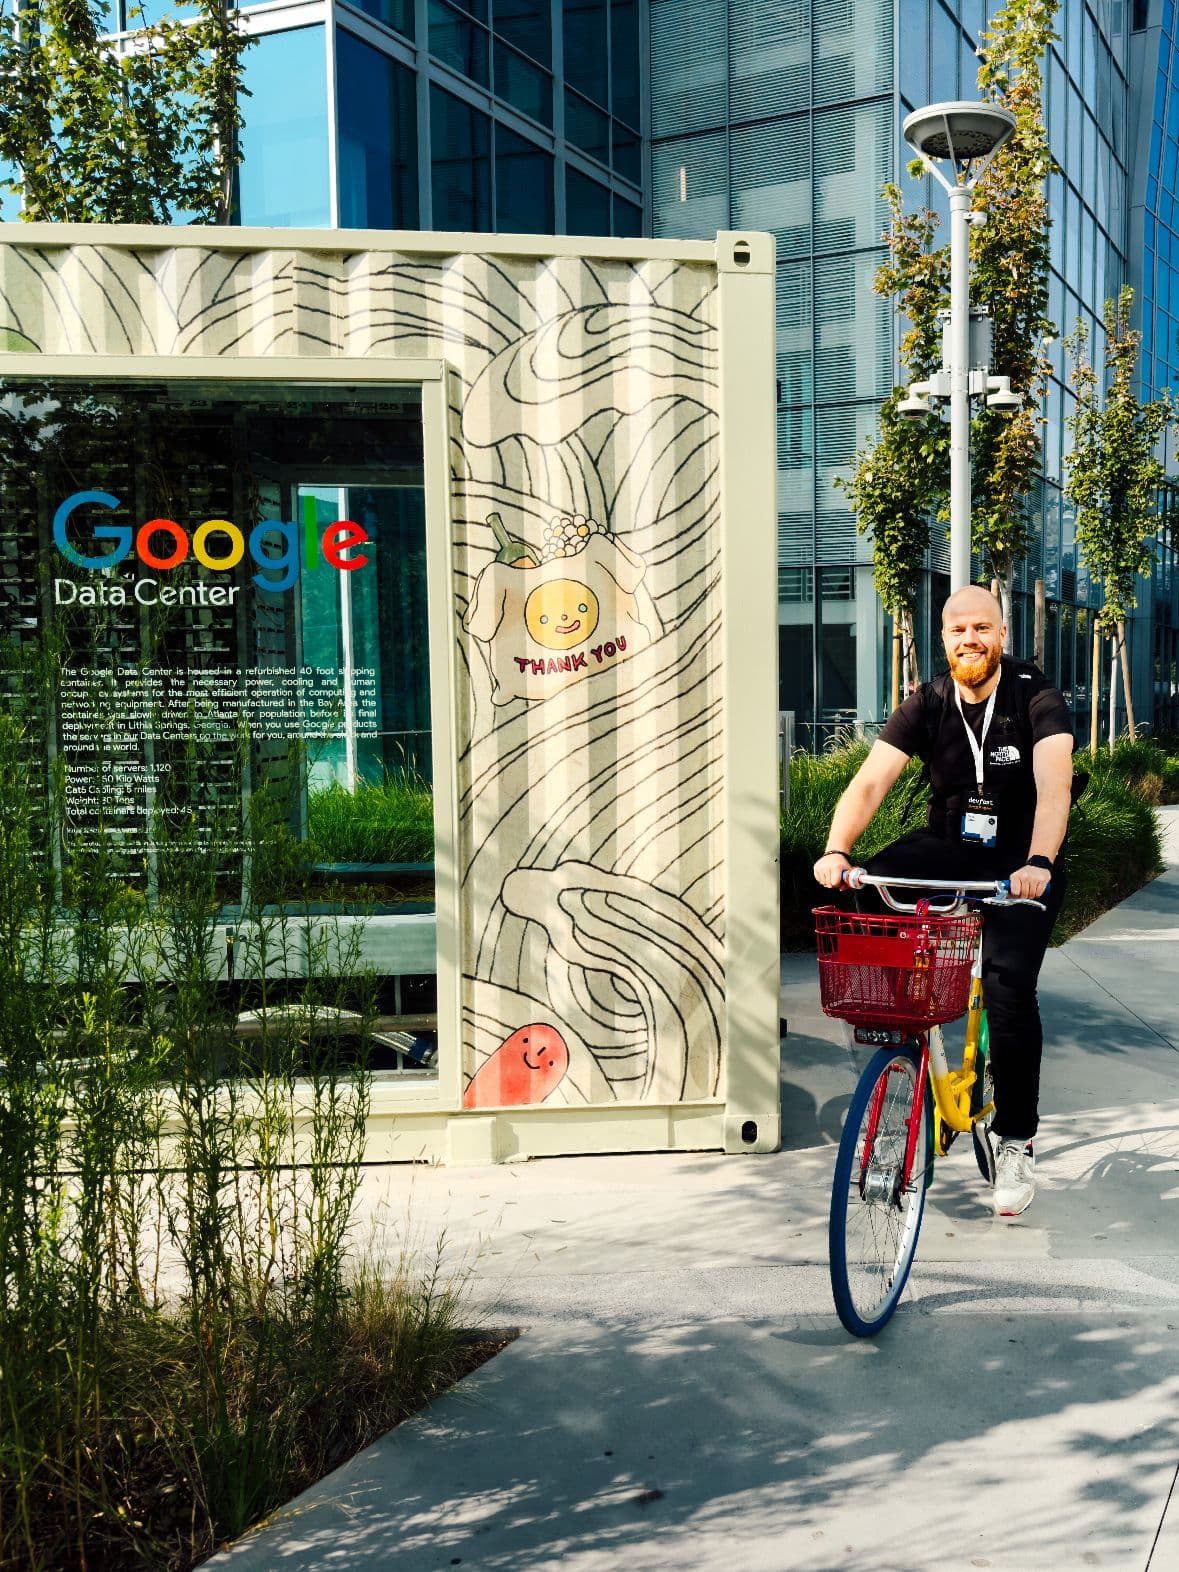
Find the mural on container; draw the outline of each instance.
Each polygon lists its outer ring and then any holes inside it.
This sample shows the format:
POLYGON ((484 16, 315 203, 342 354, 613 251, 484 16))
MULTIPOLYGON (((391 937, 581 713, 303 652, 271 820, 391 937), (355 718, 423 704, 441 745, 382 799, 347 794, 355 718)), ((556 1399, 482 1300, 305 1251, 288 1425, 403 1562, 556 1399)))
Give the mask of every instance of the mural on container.
POLYGON ((283 250, 256 252, 13 245, 0 248, 0 346, 55 355, 350 356, 369 359, 436 358, 448 362, 455 630, 459 657, 458 764, 462 908, 464 1105, 472 1107, 709 1099, 720 1095, 723 1066, 723 690, 721 666, 716 299, 713 269, 668 261, 283 250))

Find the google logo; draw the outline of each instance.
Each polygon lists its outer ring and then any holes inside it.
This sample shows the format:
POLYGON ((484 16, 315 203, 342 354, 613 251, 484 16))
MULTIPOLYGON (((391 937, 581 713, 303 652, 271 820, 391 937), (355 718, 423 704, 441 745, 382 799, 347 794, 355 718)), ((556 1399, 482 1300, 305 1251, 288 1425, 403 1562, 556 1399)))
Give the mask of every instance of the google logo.
POLYGON ((199 565, 216 572, 228 571, 242 561, 247 549, 258 570, 252 580, 260 589, 277 593, 291 589, 301 573, 300 534, 302 538, 302 565, 316 570, 322 561, 338 571, 351 571, 367 565, 370 557, 360 554, 344 557, 344 552, 371 542, 363 527, 350 520, 336 520, 318 534, 314 499, 305 498, 303 527, 290 521, 265 520, 252 527, 247 538, 236 524, 226 519, 208 519, 197 526, 191 537, 176 521, 168 518, 152 518, 134 530, 127 524, 99 523, 92 526, 95 538, 114 542, 113 550, 97 554, 83 553, 70 541, 67 530, 74 513, 86 504, 113 510, 121 507, 120 499, 100 490, 74 492, 58 506, 52 522, 53 539, 61 554, 75 566, 97 572, 116 566, 133 551, 146 568, 162 572, 177 568, 191 556, 199 565), (153 547, 159 535, 171 542, 162 554, 153 547), (280 548, 276 555, 272 547, 276 538, 280 548))

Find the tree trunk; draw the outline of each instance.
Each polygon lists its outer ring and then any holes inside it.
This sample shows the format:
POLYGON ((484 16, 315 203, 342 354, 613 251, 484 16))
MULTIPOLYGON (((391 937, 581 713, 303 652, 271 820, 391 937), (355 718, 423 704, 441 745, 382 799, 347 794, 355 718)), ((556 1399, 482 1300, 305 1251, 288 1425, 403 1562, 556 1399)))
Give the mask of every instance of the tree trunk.
POLYGON ((1126 625, 1123 619, 1117 624, 1127 725, 1128 734, 1131 742, 1136 741, 1136 727, 1132 696, 1132 689, 1128 647, 1126 636, 1126 625))
POLYGON ((910 686, 910 691, 915 690, 920 683, 919 666, 913 615, 909 610, 906 614, 907 658, 908 681, 910 686))
POLYGON ((1006 634, 1004 644, 1004 653, 1012 654, 1013 646, 1012 641, 1013 633, 1011 576, 1011 570, 1009 569, 998 578, 998 597, 1001 603, 1003 619, 1006 629, 1006 634))
POLYGON ((1108 744, 1110 752, 1114 750, 1116 739, 1117 680, 1118 666, 1117 633, 1115 628, 1110 634, 1110 681, 1108 723, 1108 744))
POLYGON ((1095 758, 1098 747, 1101 676, 1101 629, 1099 620, 1094 616, 1091 646, 1091 694, 1090 717, 1090 755, 1095 758))
POLYGON ((1036 579, 1034 587, 1034 663, 1042 672, 1045 668, 1045 646, 1046 624, 1045 588, 1043 579, 1036 579))
POLYGON ((900 682, 903 633, 899 613, 894 613, 893 623, 889 713, 896 709, 900 701, 900 682))

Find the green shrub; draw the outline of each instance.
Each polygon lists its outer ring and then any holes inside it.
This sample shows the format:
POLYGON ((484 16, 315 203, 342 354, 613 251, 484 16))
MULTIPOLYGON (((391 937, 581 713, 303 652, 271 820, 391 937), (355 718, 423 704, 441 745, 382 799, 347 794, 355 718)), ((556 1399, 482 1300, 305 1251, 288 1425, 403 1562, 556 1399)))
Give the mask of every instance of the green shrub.
MULTIPOLYGON (((781 938, 783 950, 809 947, 813 942, 812 909, 827 897, 813 879, 813 864, 823 850, 836 803, 869 751, 870 742, 860 734, 849 734, 820 756, 798 751, 790 759, 790 800, 781 822, 781 938)), ((868 829, 852 849, 858 861, 866 859, 905 832, 924 823, 929 790, 920 784, 920 765, 913 760, 891 790, 868 829)))
MULTIPOLYGON (((1090 783, 1071 812, 1067 850, 1068 893, 1052 939, 1055 944, 1063 941, 1157 875, 1162 870, 1161 841, 1156 815, 1141 791, 1117 767, 1095 767, 1087 752, 1077 755, 1076 768, 1090 771, 1090 783)), ((1141 758, 1134 762, 1147 773, 1141 758)))
MULTIPOLYGON (((1058 944, 1161 871, 1161 842, 1150 800, 1158 800, 1158 782, 1169 778, 1179 786, 1179 759, 1173 759, 1153 740, 1119 744, 1112 756, 1105 750, 1093 761, 1086 750, 1075 757, 1075 769, 1089 772, 1091 782, 1072 812, 1067 852, 1068 895, 1052 939, 1058 944)), ((813 943, 812 909, 827 898, 813 880, 812 865, 823 850, 836 803, 869 751, 867 739, 852 735, 818 757, 799 752, 790 760, 790 806, 781 823, 782 949, 806 949, 813 943)), ((861 862, 908 830, 924 824, 928 790, 918 787, 919 766, 914 760, 894 786, 866 832, 849 851, 861 862)))
POLYGON ((361 782, 353 792, 337 783, 309 797, 307 851, 311 861, 379 863, 431 861, 434 853, 433 796, 428 785, 411 772, 395 772, 376 783, 361 782))
POLYGON ((1113 775, 1121 779, 1152 803, 1167 803, 1179 801, 1179 749, 1174 740, 1166 737, 1146 737, 1133 742, 1125 738, 1118 740, 1112 752, 1107 748, 1099 748, 1095 758, 1086 748, 1078 757, 1078 767, 1083 767, 1095 777, 1113 775))

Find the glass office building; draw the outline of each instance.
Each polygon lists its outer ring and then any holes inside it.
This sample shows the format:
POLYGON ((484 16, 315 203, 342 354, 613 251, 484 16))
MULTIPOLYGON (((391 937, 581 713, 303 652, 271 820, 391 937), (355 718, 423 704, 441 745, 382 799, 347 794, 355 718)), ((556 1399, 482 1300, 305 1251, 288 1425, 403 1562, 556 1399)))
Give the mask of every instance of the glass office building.
MULTIPOLYGON (((947 204, 935 181, 909 181, 901 124, 912 107, 978 95, 976 46, 990 9, 979 0, 674 0, 650 0, 653 224, 656 235, 702 236, 722 227, 772 228, 778 243, 778 497, 781 704, 799 720, 802 740, 822 741, 839 723, 879 720, 886 704, 885 627, 872 587, 870 542, 856 535, 854 520, 835 482, 877 427, 879 404, 897 380, 895 313, 871 290, 887 217, 879 192, 885 180, 900 180, 909 202, 940 210, 948 238, 947 204)), ((1163 124, 1172 88, 1173 0, 1130 6, 1069 0, 1056 17, 1060 36, 1045 65, 1044 94, 1052 148, 1063 169, 1050 180, 1052 247, 1049 313, 1063 337, 1082 319, 1100 355, 1102 303, 1129 280, 1146 312, 1148 390, 1178 381, 1155 346, 1176 343, 1170 228, 1179 116, 1163 124), (1157 102, 1153 143, 1138 132, 1136 83, 1145 76, 1157 102), (1148 212, 1130 214, 1132 178, 1147 163, 1157 176, 1140 198, 1148 212), (1154 253, 1130 243, 1145 232, 1154 253), (1134 49, 1145 70, 1129 70, 1134 49)), ((1045 403, 1043 476, 1030 502, 1036 545, 1016 574, 1013 636, 1017 652, 1031 654, 1033 585, 1042 578, 1046 595, 1045 668, 1086 715, 1091 610, 1100 597, 1079 564, 1071 519, 1061 491, 1071 401, 1060 338, 1049 347, 1054 369, 1045 403)), ((1168 547, 1160 580, 1144 593, 1143 632, 1135 637, 1143 710, 1151 686, 1142 662, 1155 660, 1155 709, 1170 702, 1164 669, 1176 654, 1167 619, 1174 591, 1168 547)), ((936 655, 937 614, 948 587, 948 545, 933 532, 917 622, 922 671, 936 655)))
POLYGON ((247 7, 248 25, 258 42, 245 55, 246 100, 239 220, 250 225, 632 235, 644 233, 642 162, 644 124, 638 0, 357 0, 357 5, 310 0, 247 7))

